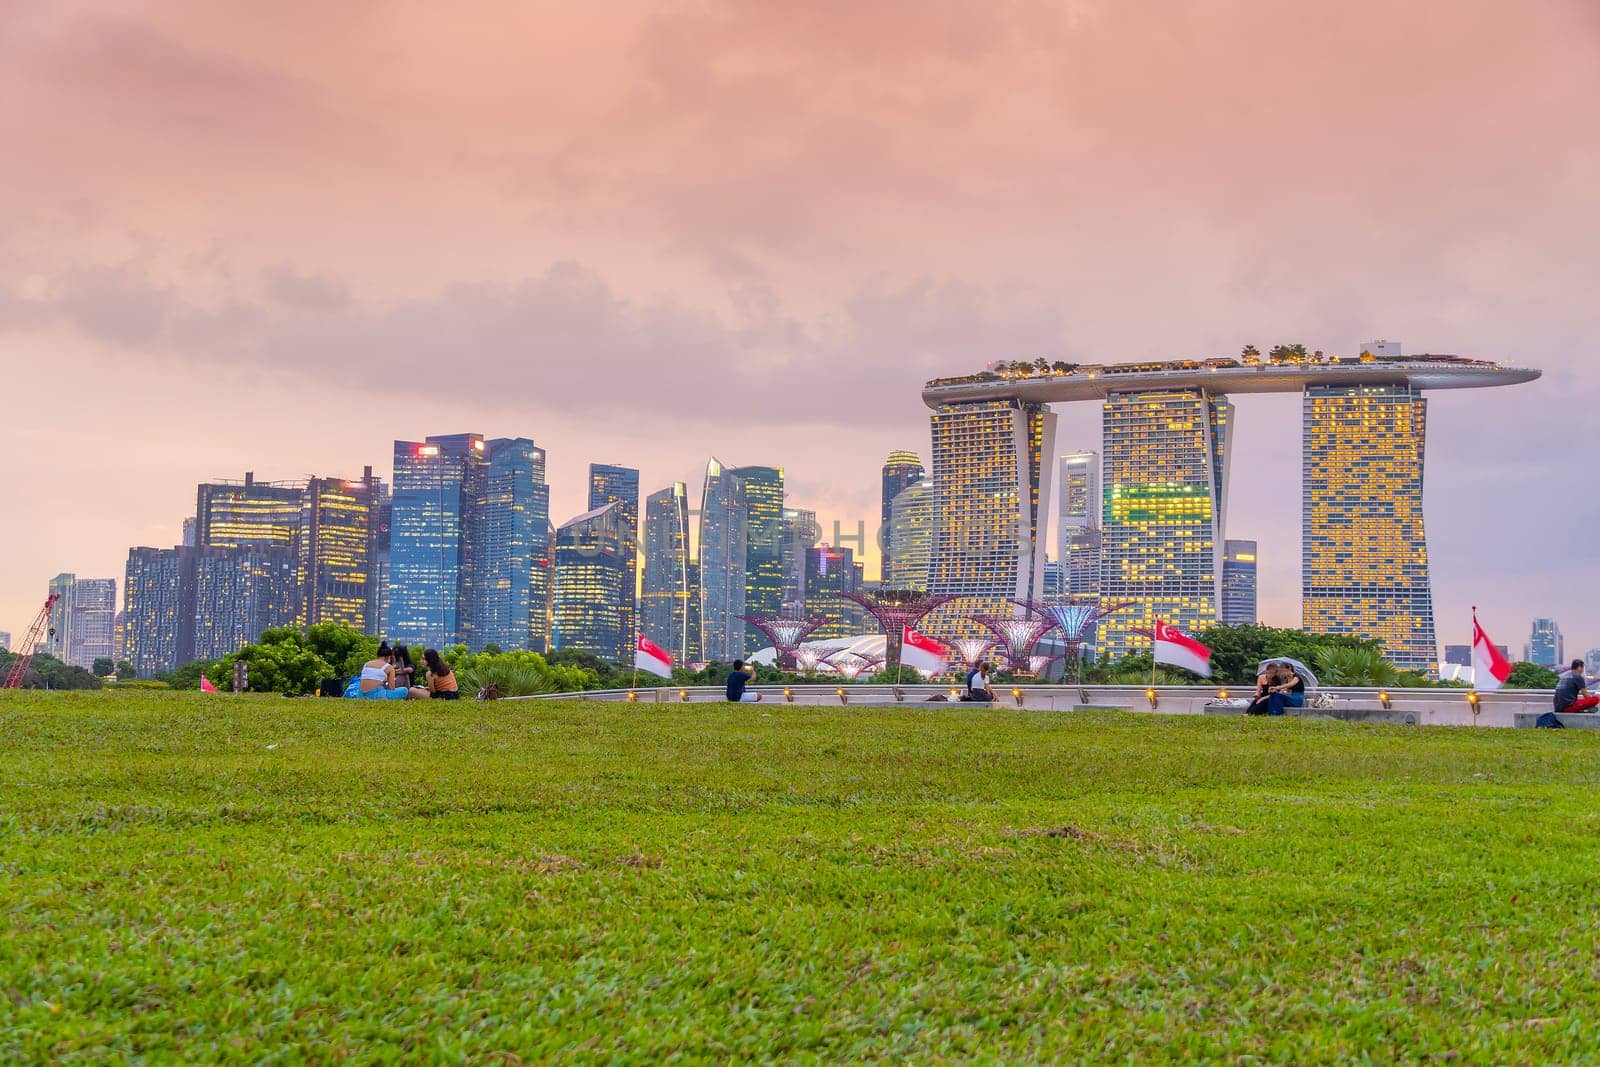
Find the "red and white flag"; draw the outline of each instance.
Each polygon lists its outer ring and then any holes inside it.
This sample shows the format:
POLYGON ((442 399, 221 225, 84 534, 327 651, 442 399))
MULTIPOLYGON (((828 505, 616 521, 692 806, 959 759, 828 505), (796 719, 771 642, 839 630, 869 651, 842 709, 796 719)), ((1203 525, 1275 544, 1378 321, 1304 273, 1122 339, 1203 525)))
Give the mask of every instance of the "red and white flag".
POLYGON ((663 678, 670 678, 673 659, 671 655, 644 636, 641 631, 637 637, 634 667, 663 678))
POLYGON ((949 652, 947 646, 909 626, 904 626, 902 636, 901 663, 930 675, 940 674, 947 669, 949 652))
POLYGON ((200 678, 200 689, 204 692, 218 692, 218 689, 203 672, 200 678))
POLYGON ((1203 677, 1211 677, 1211 652, 1208 647, 1184 634, 1169 624, 1158 619, 1155 623, 1153 634, 1153 649, 1155 662, 1183 668, 1203 677))
POLYGON ((1513 665, 1490 639, 1477 620, 1475 606, 1473 612, 1473 634, 1472 657, 1474 672, 1474 688, 1485 691, 1499 689, 1511 674, 1513 665))

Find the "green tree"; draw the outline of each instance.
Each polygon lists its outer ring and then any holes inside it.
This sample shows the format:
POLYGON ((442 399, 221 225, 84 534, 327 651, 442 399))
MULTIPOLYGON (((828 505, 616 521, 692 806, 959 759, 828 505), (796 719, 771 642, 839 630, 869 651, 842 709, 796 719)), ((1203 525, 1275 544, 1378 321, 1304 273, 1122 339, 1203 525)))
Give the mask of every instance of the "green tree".
POLYGON ((119 680, 127 680, 135 678, 138 673, 130 662, 126 660, 117 660, 115 668, 115 673, 119 680))
POLYGON ((103 657, 96 657, 93 661, 90 670, 93 675, 103 678, 115 673, 115 663, 111 658, 103 657))
POLYGON ((1507 688, 1520 689, 1554 689, 1559 679, 1557 673, 1553 670, 1530 662, 1522 661, 1516 663, 1504 684, 1507 688))
MULTIPOLYGON (((377 638, 368 636, 358 629, 338 623, 322 623, 308 627, 304 634, 303 647, 320 657, 334 668, 334 675, 345 682, 360 671, 362 665, 374 657, 379 643, 377 638)), ((299 632, 284 628, 268 631, 262 635, 261 643, 274 643, 282 635, 299 632), (269 640, 269 633, 275 637, 269 640)))
MULTIPOLYGON (((67 690, 100 689, 103 684, 101 679, 83 668, 69 665, 50 654, 41 652, 35 656, 21 683, 22 688, 35 689, 67 690)), ((0 649, 0 675, 7 673, 17 654, 0 649)))

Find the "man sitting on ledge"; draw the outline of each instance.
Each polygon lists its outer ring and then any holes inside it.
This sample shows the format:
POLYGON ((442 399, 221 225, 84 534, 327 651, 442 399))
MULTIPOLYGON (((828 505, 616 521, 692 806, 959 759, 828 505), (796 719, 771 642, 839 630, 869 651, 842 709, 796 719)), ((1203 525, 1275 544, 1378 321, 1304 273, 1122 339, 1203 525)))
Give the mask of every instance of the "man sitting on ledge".
POLYGON ((1570 671, 1561 676, 1554 693, 1554 710, 1558 713, 1590 712, 1600 705, 1600 696, 1589 694, 1585 672, 1585 662, 1581 659, 1572 660, 1570 671))
POLYGON ((753 679, 754 671, 746 671, 744 660, 734 660, 733 669, 728 676, 726 686, 726 699, 730 702, 758 702, 762 699, 761 694, 746 692, 746 685, 753 679))

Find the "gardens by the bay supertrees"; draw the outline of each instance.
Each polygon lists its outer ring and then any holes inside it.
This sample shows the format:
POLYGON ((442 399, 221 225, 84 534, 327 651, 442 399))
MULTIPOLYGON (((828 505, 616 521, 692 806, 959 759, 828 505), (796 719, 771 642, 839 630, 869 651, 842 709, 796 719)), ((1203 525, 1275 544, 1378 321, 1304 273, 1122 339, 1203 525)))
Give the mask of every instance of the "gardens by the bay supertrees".
POLYGON ((839 677, 847 681, 853 681, 863 673, 872 673, 882 666, 883 660, 846 649, 841 649, 827 656, 824 661, 832 667, 839 677))
POLYGON ((793 671, 799 664, 800 646, 807 636, 824 624, 827 620, 820 616, 805 617, 771 616, 755 614, 742 614, 735 617, 761 631, 772 643, 776 656, 776 665, 780 670, 793 671))
POLYGON ((885 637, 885 664, 888 669, 899 668, 903 628, 914 628, 930 612, 956 599, 957 595, 947 594, 930 595, 916 590, 880 589, 874 593, 846 592, 839 595, 856 603, 873 615, 885 637))
POLYGON ((1004 669, 1020 674, 1031 673, 1031 660, 1035 646, 1042 637, 1056 626, 1052 620, 1035 613, 1023 616, 976 614, 970 617, 996 636, 995 651, 1004 664, 1004 669))
POLYGON ((950 647, 956 652, 965 666, 969 670, 976 667, 984 658, 989 650, 995 644, 992 640, 985 638, 958 638, 949 642, 950 647))
POLYGON ((1063 682, 1077 682, 1081 672, 1082 648, 1101 620, 1114 613, 1130 606, 1132 602, 1104 602, 1097 597, 1068 595, 1040 601, 1030 598, 1021 598, 1011 601, 1032 616, 1049 620, 1051 627, 1061 635, 1064 666, 1063 682))

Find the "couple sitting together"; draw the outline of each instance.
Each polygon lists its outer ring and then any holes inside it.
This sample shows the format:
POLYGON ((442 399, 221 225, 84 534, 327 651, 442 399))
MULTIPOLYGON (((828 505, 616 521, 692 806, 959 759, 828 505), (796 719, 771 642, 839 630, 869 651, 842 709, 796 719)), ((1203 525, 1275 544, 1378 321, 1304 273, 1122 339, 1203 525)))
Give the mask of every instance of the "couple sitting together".
POLYGON ((1282 716, 1288 707, 1303 707, 1305 703, 1306 682, 1293 668, 1279 664, 1268 664, 1263 667, 1258 677, 1255 698, 1248 709, 1248 714, 1282 716))
POLYGON ((426 666, 426 686, 411 685, 414 669, 408 649, 403 645, 390 646, 384 641, 379 646, 375 657, 364 664, 360 672, 346 687, 344 694, 346 698, 385 700, 459 699, 458 684, 453 672, 434 649, 425 650, 423 658, 426 666))

